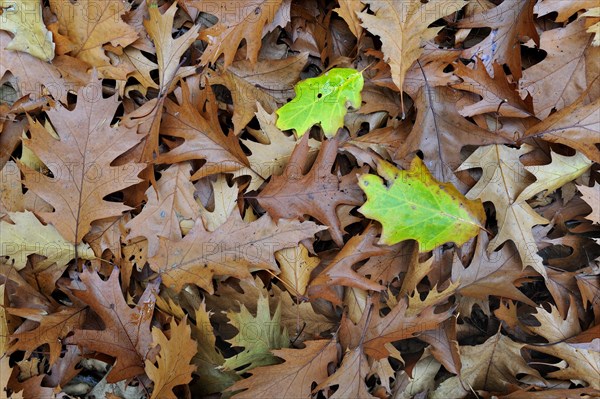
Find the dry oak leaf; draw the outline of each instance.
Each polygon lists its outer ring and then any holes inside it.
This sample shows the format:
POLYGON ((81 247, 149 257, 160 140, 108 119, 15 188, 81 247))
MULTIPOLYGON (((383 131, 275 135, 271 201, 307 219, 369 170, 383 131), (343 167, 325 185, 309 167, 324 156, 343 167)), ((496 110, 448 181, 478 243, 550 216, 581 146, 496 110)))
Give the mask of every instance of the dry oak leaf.
POLYGON ((592 187, 581 186, 577 186, 578 190, 582 193, 582 197, 585 202, 592 208, 592 213, 585 217, 588 219, 597 224, 600 224, 600 184, 596 184, 592 187))
POLYGON ((534 369, 529 367, 521 354, 521 350, 525 345, 516 343, 504 335, 497 333, 482 344, 474 346, 460 346, 462 365, 460 376, 454 376, 442 382, 430 397, 435 399, 461 398, 470 394, 472 390, 482 390, 498 392, 507 392, 510 386, 518 384, 517 374, 523 373, 540 378, 539 373, 534 369))
POLYGON ((332 10, 337 13, 347 23, 350 30, 354 35, 355 37, 360 38, 363 30, 358 14, 364 9, 364 5, 360 1, 348 0, 339 0, 339 7, 332 10))
POLYGON ((51 94, 53 98, 66 104, 67 98, 67 87, 69 86, 56 65, 45 62, 27 53, 10 51, 7 47, 11 40, 9 34, 0 30, 0 58, 2 61, 0 64, 0 77, 3 77, 7 71, 10 71, 18 83, 18 87, 21 95, 28 96, 35 100, 45 94, 51 94))
POLYGON ((498 251, 487 254, 489 240, 487 234, 482 231, 479 235, 473 259, 466 269, 461 262, 457 254, 455 254, 452 266, 451 280, 459 284, 457 294, 468 297, 483 300, 487 304, 490 295, 517 300, 534 307, 536 304, 514 286, 516 280, 526 277, 529 274, 523 271, 522 263, 516 250, 511 246, 505 245, 498 251))
POLYGON ((229 219, 214 232, 206 231, 201 220, 197 220, 193 228, 182 240, 174 241, 160 237, 160 248, 157 254, 148 260, 152 269, 161 274, 164 285, 180 291, 185 284, 195 284, 210 293, 214 293, 212 281, 213 275, 237 277, 241 279, 250 277, 250 271, 264 269, 279 272, 273 253, 284 248, 297 246, 300 241, 307 239, 325 228, 312 222, 300 222, 283 219, 276 223, 267 215, 251 223, 243 222, 238 212, 233 212, 229 219))
MULTIPOLYGON (((257 101, 257 109, 256 116, 261 128, 260 132, 249 127, 246 128, 249 132, 257 141, 246 139, 239 140, 252 152, 248 157, 251 168, 261 177, 265 180, 274 175, 281 175, 289 161, 297 142, 294 135, 285 135, 276 125, 277 115, 274 113, 267 113, 257 101)), ((309 152, 307 156, 307 162, 313 162, 322 143, 309 137, 309 152)), ((248 192, 259 188, 261 181, 256 179, 248 186, 248 192)))
POLYGON ((306 348, 300 349, 283 349, 271 351, 274 355, 284 360, 283 364, 261 367, 251 370, 252 376, 237 382, 227 390, 236 391, 245 390, 232 396, 236 399, 249 399, 277 397, 285 398, 289 397, 306 398, 311 397, 311 387, 313 383, 319 384, 328 378, 328 365, 336 361, 337 355, 336 344, 334 340, 314 340, 304 342, 306 348))
MULTIPOLYGON (((452 316, 453 308, 436 314, 436 305, 444 303, 455 292, 457 285, 455 284, 440 292, 435 288, 430 291, 425 299, 421 300, 418 292, 408 299, 404 297, 400 298, 395 306, 385 316, 381 316, 379 308, 383 305, 377 303, 378 299, 372 302, 374 306, 369 319, 369 311, 364 311, 362 320, 356 325, 351 325, 349 329, 354 340, 359 339, 362 335, 365 327, 363 347, 366 354, 377 360, 388 357, 390 353, 385 344, 406 339, 413 338, 423 331, 436 329, 440 323, 452 316), (368 325, 364 325, 368 320, 368 325)), ((367 308, 372 305, 368 301, 367 308)))
POLYGON ((196 341, 191 338, 191 329, 187 322, 187 315, 178 323, 173 318, 170 323, 169 338, 167 338, 161 329, 156 327, 152 327, 152 343, 160 347, 156 360, 157 366, 151 361, 146 358, 145 365, 145 371, 149 378, 154 382, 154 386, 151 399, 177 399, 178 397, 173 392, 173 388, 179 385, 184 385, 189 383, 192 379, 192 373, 196 370, 196 366, 190 364, 190 362, 197 352, 196 345, 196 341))
POLYGON ((55 46, 52 40, 52 33, 45 27, 42 17, 42 3, 37 0, 22 0, 18 2, 11 0, 2 0, 0 3, 0 9, 2 9, 2 17, 0 20, 0 30, 10 31, 15 37, 5 48, 10 50, 26 52, 43 61, 51 61, 54 57, 54 50, 55 46))
POLYGON ((260 104, 267 112, 272 113, 278 108, 278 103, 286 103, 287 99, 294 96, 294 85, 300 80, 302 71, 308 61, 308 53, 304 53, 280 59, 258 61, 254 64, 247 60, 236 61, 226 69, 220 67, 214 72, 208 69, 204 71, 210 84, 222 84, 230 90, 232 96, 233 108, 232 122, 234 126, 234 133, 237 137, 258 110, 257 105, 260 104))
POLYGON ((225 360, 223 356, 216 346, 216 339, 215 332, 211 323, 211 319, 212 313, 206 310, 206 304, 201 302, 195 312, 195 323, 192 323, 192 338, 197 342, 197 352, 192 359, 192 363, 196 365, 195 377, 198 381, 198 386, 199 390, 194 392, 204 395, 221 392, 231 385, 240 378, 235 372, 227 372, 219 368, 223 365, 225 360))
POLYGON ((153 314, 158 282, 149 283, 136 305, 132 310, 124 299, 119 281, 119 271, 115 266, 108 280, 102 280, 98 274, 86 269, 79 275, 82 282, 72 281, 70 288, 73 295, 88 305, 100 318, 104 324, 104 330, 89 330, 77 329, 72 337, 68 337, 66 343, 76 344, 85 349, 106 354, 117 359, 106 378, 109 383, 131 378, 144 373, 145 361, 152 346, 152 338, 150 332, 150 325, 153 314))
POLYGON ((353 172, 339 178, 338 172, 332 175, 331 171, 335 161, 339 145, 339 138, 334 138, 323 142, 317 158, 309 171, 304 173, 307 167, 307 158, 309 152, 308 135, 304 136, 298 143, 283 174, 279 176, 272 176, 271 180, 257 197, 259 203, 276 221, 282 218, 301 219, 306 215, 312 216, 322 223, 330 227, 329 231, 333 239, 338 246, 343 246, 343 236, 339 220, 336 213, 336 208, 343 204, 359 206, 365 201, 362 192, 357 185, 357 174, 353 172))
POLYGON ((547 374, 549 378, 555 378, 565 380, 570 380, 581 385, 582 380, 589 387, 600 390, 600 352, 598 349, 600 345, 600 338, 597 337, 590 342, 581 344, 572 344, 561 342, 551 346, 528 346, 529 349, 544 353, 563 360, 553 365, 555 367, 560 369, 547 374))
MULTIPOLYGON (((6 285, 1 283, 0 288, 0 352, 3 354, 0 358, 0 398, 4 399, 7 398, 6 391, 13 370, 10 364, 10 356, 6 356, 7 343, 7 339, 9 335, 9 331, 7 321, 5 307, 6 309, 5 300, 5 291, 6 285)), ((14 393, 9 397, 15 399, 23 399, 22 393, 14 393)))
POLYGON ((362 12, 358 14, 363 27, 373 34, 379 36, 382 42, 382 49, 385 56, 384 60, 390 64, 393 83, 402 90, 406 73, 423 52, 423 42, 434 38, 442 27, 428 27, 436 20, 458 11, 468 3, 462 0, 433 0, 425 4, 418 0, 403 1, 387 0, 369 0, 362 3, 368 4, 370 9, 375 15, 362 12))
POLYGON ((174 40, 172 36, 174 16, 177 10, 177 2, 173 2, 167 11, 161 15, 157 7, 149 7, 148 11, 150 19, 144 21, 144 26, 155 45, 159 72, 160 94, 166 95, 179 79, 194 73, 195 67, 191 66, 180 68, 180 59, 194 41, 196 40, 200 25, 196 25, 174 40))
POLYGON ((359 346, 351 350, 347 350, 340 366, 334 373, 316 387, 314 391, 319 391, 334 385, 338 386, 337 390, 332 394, 326 397, 333 399, 359 398, 362 399, 376 399, 376 397, 370 394, 365 381, 370 372, 370 367, 361 346, 359 346))
POLYGON ((155 185, 148 188, 146 192, 147 202, 140 213, 128 222, 126 226, 130 231, 126 239, 132 239, 138 237, 145 237, 148 241, 148 256, 154 256, 159 250, 159 236, 175 241, 182 238, 182 232, 180 226, 180 219, 186 218, 195 220, 199 216, 200 208, 194 197, 195 186, 189 181, 191 169, 189 161, 171 165, 167 170, 163 172, 155 185))
POLYGON ((23 143, 34 152, 52 172, 53 177, 49 177, 23 166, 21 168, 25 175, 24 185, 54 207, 54 212, 43 212, 39 214, 45 221, 54 225, 64 239, 77 244, 90 231, 92 222, 117 215, 132 208, 120 203, 103 200, 108 195, 141 182, 137 176, 144 168, 145 164, 129 163, 118 166, 111 166, 112 162, 119 156, 137 144, 141 138, 134 129, 128 129, 121 126, 111 126, 110 124, 120 103, 115 96, 108 98, 89 98, 89 91, 83 88, 78 91, 78 99, 75 109, 71 111, 59 105, 56 109, 48 110, 47 114, 61 140, 55 139, 41 124, 30 119, 30 128, 31 138, 23 143))
MULTIPOLYGON (((239 45, 245 39, 247 48, 246 56, 253 64, 257 61, 262 39, 265 33, 265 28, 272 30, 276 27, 270 24, 277 19, 282 0, 245 0, 241 2, 231 2, 221 1, 211 4, 196 0, 187 2, 199 10, 210 13, 214 13, 216 8, 220 11, 216 14, 219 19, 218 23, 200 32, 200 39, 208 43, 199 62, 203 65, 216 62, 220 55, 224 53, 224 67, 227 68, 233 61, 239 45)), ((289 17, 284 17, 281 21, 285 27, 285 20, 289 21, 289 17)))
POLYGON ((278 276, 286 287, 292 288, 292 293, 296 296, 302 296, 306 293, 306 289, 310 279, 311 272, 319 265, 320 261, 319 257, 310 257, 308 250, 304 245, 300 244, 296 247, 283 249, 275 253, 275 257, 281 269, 281 274, 278 276))
POLYGON ((600 98, 588 104, 584 105, 586 93, 583 93, 578 100, 569 106, 551 115, 526 131, 525 137, 540 137, 546 141, 553 143, 559 143, 570 147, 582 153, 593 162, 600 162, 600 149, 597 147, 600 142, 600 98))
POLYGON ((524 266, 530 266, 543 276, 548 277, 541 257, 537 254, 538 250, 537 244, 531 229, 536 225, 549 223, 549 221, 535 212, 527 202, 516 202, 517 197, 533 180, 531 176, 523 167, 519 158, 533 149, 530 145, 523 145, 520 149, 516 149, 501 145, 479 147, 457 170, 465 170, 473 168, 483 168, 483 173, 477 184, 465 195, 470 199, 480 198, 482 202, 492 202, 495 207, 498 226, 498 235, 489 243, 488 251, 492 251, 508 240, 512 240, 516 246, 524 266))
POLYGON ((29 358, 32 352, 42 345, 47 344, 49 348, 49 366, 54 365, 61 355, 62 346, 62 340, 69 334, 77 328, 81 328, 87 313, 87 308, 83 307, 80 302, 75 306, 59 306, 56 310, 51 313, 41 309, 19 308, 8 309, 10 314, 35 321, 40 324, 36 327, 28 331, 22 331, 23 323, 11 336, 11 343, 8 353, 21 350, 26 352, 25 359, 29 358))
POLYGON ((332 286, 339 285, 358 288, 364 290, 383 291, 385 287, 363 276, 352 269, 353 265, 372 257, 380 256, 386 253, 386 249, 376 245, 378 230, 372 223, 362 234, 352 236, 326 268, 322 271, 312 280, 308 289, 308 295, 312 298, 323 298, 337 305, 341 305, 343 303, 334 290, 332 286))
POLYGON ((546 165, 525 166, 525 169, 534 175, 537 180, 522 191, 517 198, 516 202, 524 201, 531 198, 536 194, 546 190, 548 194, 569 182, 576 179, 584 173, 591 167, 592 163, 587 157, 578 152, 572 156, 564 156, 550 150, 551 163, 546 165))
MULTIPOLYGON (((192 103, 188 86, 183 83, 181 95, 180 105, 169 99, 165 100, 165 110, 162 117, 160 134, 185 139, 182 144, 159 156, 158 163, 174 163, 197 159, 205 160, 206 162, 190 179, 196 180, 209 175, 220 173, 234 173, 238 176, 249 175, 254 179, 259 179, 262 183, 262 178, 251 169, 249 162, 240 145, 238 138, 230 132, 227 136, 222 132, 216 115, 216 109, 208 109, 206 113, 200 113, 205 104, 192 103)), ((207 97, 204 101, 216 103, 209 88, 205 88, 210 92, 204 93, 207 97)))
POLYGON ((522 74, 521 44, 531 39, 539 46, 540 40, 534 24, 533 11, 535 0, 506 0, 498 6, 461 20, 455 26, 459 28, 491 28, 490 34, 482 41, 476 45, 464 51, 462 57, 468 59, 478 56, 491 74, 495 73, 492 66, 494 62, 501 64, 507 64, 515 81, 520 79, 522 74))
POLYGON ((554 20, 557 22, 566 22, 574 14, 581 10, 588 10, 598 5, 597 0, 581 0, 575 1, 553 0, 539 0, 534 7, 534 13, 540 17, 549 14, 553 12, 557 12, 557 16, 554 20))
POLYGON ((465 117, 469 117, 486 113, 497 113, 502 116, 509 117, 526 118, 532 115, 533 109, 533 102, 531 96, 527 96, 526 100, 521 99, 516 89, 516 85, 510 83, 501 65, 497 63, 492 63, 493 77, 489 75, 487 71, 477 57, 473 68, 469 68, 459 61, 454 64, 455 68, 454 74, 460 78, 463 82, 451 86, 455 88, 472 92, 481 96, 481 100, 472 105, 468 105, 459 110, 460 114, 465 117))
MULTIPOLYGON (((593 88, 588 92, 587 101, 594 100, 600 88, 600 80, 596 78, 600 73, 600 66, 597 60, 600 56, 600 49, 591 45, 593 38, 586 31, 584 19, 579 19, 562 28, 557 28, 543 32, 541 36, 540 48, 548 53, 542 61, 524 70, 522 79, 518 82, 522 97, 528 93, 536 99, 533 104, 536 117, 544 119, 549 116, 553 109, 560 110, 574 103, 581 94, 583 88, 593 88)), ((564 3, 580 3, 574 2, 560 1, 564 3)))
POLYGON ((57 52, 60 56, 68 53, 92 66, 110 68, 111 66, 110 60, 105 53, 103 46, 109 44, 114 47, 120 46, 124 48, 138 39, 138 35, 134 28, 124 22, 122 18, 128 10, 125 2, 109 0, 81 1, 74 2, 62 0, 50 0, 50 8, 58 20, 54 29, 57 52))
POLYGON ((89 260, 95 258, 94 252, 87 243, 81 243, 76 246, 64 239, 53 225, 44 225, 36 218, 35 214, 29 211, 23 212, 7 212, 14 225, 4 221, 0 221, 0 229, 2 233, 0 237, 0 257, 4 257, 9 262, 18 270, 25 268, 28 256, 32 254, 38 254, 46 257, 46 259, 37 263, 35 267, 36 271, 43 270, 56 262, 62 269, 71 259, 75 258, 75 253, 80 258, 89 260))
POLYGON ((394 155, 393 159, 401 159, 419 150, 424 154, 424 163, 436 179, 445 182, 451 182, 461 189, 460 181, 455 181, 454 171, 461 163, 460 149, 466 145, 476 145, 480 146, 496 143, 509 143, 509 141, 501 136, 479 127, 461 116, 457 108, 457 102, 465 93, 446 87, 434 87, 422 86, 415 99, 417 114, 415 123, 407 139, 394 155))

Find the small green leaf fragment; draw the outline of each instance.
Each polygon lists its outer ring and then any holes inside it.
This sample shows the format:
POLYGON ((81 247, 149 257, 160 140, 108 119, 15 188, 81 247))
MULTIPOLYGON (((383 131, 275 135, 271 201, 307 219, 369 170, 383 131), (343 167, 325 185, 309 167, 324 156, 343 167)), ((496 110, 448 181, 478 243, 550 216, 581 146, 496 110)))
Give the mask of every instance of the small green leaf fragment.
POLYGON ((282 130, 294 129, 298 137, 302 136, 315 124, 320 124, 326 137, 332 137, 337 133, 338 129, 344 127, 344 116, 346 115, 348 105, 357 110, 361 105, 361 93, 364 83, 364 79, 361 72, 351 68, 334 68, 319 77, 307 79, 298 83, 295 87, 296 97, 291 101, 280 108, 276 112, 278 116, 276 126, 282 130))
POLYGON ((379 244, 393 245, 403 240, 414 239, 419 243, 420 252, 427 252, 447 242, 453 242, 460 246, 476 235, 485 222, 485 215, 481 200, 472 201, 466 198, 451 184, 438 182, 431 174, 420 158, 415 157, 409 170, 400 170, 390 163, 383 161, 378 163, 378 174, 384 177, 387 184, 378 175, 366 174, 359 176, 359 185, 367 196, 367 202, 358 210, 368 218, 379 221, 384 226, 379 244))

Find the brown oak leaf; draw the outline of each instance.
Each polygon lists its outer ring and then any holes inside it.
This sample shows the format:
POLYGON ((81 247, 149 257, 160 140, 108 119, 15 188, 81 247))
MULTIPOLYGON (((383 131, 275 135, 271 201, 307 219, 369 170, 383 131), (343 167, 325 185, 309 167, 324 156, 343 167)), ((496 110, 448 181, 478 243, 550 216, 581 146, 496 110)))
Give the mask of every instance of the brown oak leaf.
POLYGON ((130 308, 123 296, 119 282, 119 270, 115 267, 107 281, 103 281, 96 272, 85 270, 80 274, 81 284, 74 280, 70 286, 73 295, 88 305, 100 318, 106 328, 99 330, 77 329, 72 337, 67 338, 66 343, 76 344, 85 349, 106 354, 117 359, 107 376, 107 381, 111 383, 130 378, 144 373, 145 362, 152 347, 152 338, 150 332, 150 325, 153 314, 158 282, 149 283, 134 309, 130 308))

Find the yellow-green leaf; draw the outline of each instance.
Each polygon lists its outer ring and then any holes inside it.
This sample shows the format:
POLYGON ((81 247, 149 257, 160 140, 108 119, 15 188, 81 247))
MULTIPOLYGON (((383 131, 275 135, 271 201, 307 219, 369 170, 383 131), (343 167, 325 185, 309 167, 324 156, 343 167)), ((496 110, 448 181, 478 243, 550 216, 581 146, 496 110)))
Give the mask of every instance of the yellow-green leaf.
POLYGON ((337 133, 338 129, 343 127, 348 104, 356 110, 361 106, 361 93, 364 83, 362 72, 349 68, 333 68, 321 76, 304 80, 295 86, 296 97, 276 111, 278 118, 276 124, 278 128, 283 130, 294 129, 299 137, 303 135, 314 125, 319 123, 327 137, 332 137, 337 133))
POLYGON ((0 0, 0 7, 3 11, 0 20, 0 30, 10 31, 15 37, 6 47, 7 49, 25 52, 44 61, 49 61, 53 59, 55 54, 55 46, 52 39, 52 33, 45 27, 42 17, 42 12, 41 1, 37 0, 0 0))
POLYGON ((426 252, 447 242, 453 242, 460 246, 476 235, 485 222, 485 214, 481 202, 468 200, 452 184, 436 181, 419 157, 415 157, 411 164, 410 170, 400 170, 386 161, 379 162, 377 170, 379 175, 366 174, 359 177, 359 184, 367 196, 367 202, 358 210, 367 217, 378 221, 384 226, 379 243, 393 245, 403 240, 412 239, 417 240, 421 252, 426 252), (387 181, 385 185, 381 176, 387 181))

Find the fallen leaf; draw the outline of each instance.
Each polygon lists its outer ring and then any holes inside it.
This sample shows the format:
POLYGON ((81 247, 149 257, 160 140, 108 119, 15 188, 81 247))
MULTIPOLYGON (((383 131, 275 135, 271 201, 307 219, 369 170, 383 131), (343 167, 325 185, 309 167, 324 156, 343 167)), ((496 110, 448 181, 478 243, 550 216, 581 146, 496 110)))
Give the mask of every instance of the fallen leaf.
POLYGON ((336 346, 334 340, 314 340, 303 342, 307 346, 303 349, 281 349, 272 351, 273 355, 284 359, 284 364, 260 367, 252 370, 252 377, 236 382, 228 391, 245 390, 233 396, 237 399, 264 397, 288 397, 292 395, 300 397, 310 397, 312 383, 320 383, 328 377, 328 365, 336 360, 336 346))
POLYGON ((212 275, 242 278, 250 277, 250 270, 266 269, 278 272, 273 253, 282 249, 296 246, 300 240, 310 238, 317 232, 324 229, 312 222, 302 222, 283 220, 276 224, 267 214, 253 223, 244 223, 235 211, 220 228, 213 232, 207 232, 199 219, 193 228, 182 240, 176 241, 160 238, 160 248, 157 254, 148 260, 152 269, 161 274, 164 285, 179 291, 187 284, 195 284, 213 294, 212 275))
POLYGON ((272 218, 276 221, 283 218, 303 220, 304 215, 310 215, 330 228, 329 232, 337 245, 343 246, 343 236, 339 220, 336 213, 336 208, 341 205, 360 205, 363 201, 363 196, 356 186, 356 176, 353 172, 340 177, 338 172, 331 173, 336 158, 339 145, 339 139, 326 140, 322 145, 316 159, 309 172, 305 173, 309 150, 308 136, 300 141, 292 155, 284 172, 278 176, 272 176, 271 180, 257 197, 259 204, 268 211, 272 218))
POLYGON ((320 124, 326 137, 333 137, 339 129, 343 127, 348 104, 355 109, 361 108, 361 93, 364 83, 362 72, 349 68, 334 68, 319 77, 306 79, 297 84, 294 89, 296 94, 294 99, 277 110, 278 117, 276 125, 281 130, 294 129, 298 137, 303 136, 314 124, 320 124))
POLYGON ((145 362, 152 345, 152 338, 149 333, 154 307, 157 283, 149 283, 134 309, 131 309, 123 297, 119 283, 119 270, 114 268, 108 280, 103 281, 96 272, 85 270, 80 274, 81 283, 73 282, 71 288, 73 295, 88 305, 100 318, 106 327, 102 330, 84 329, 76 329, 73 336, 67 338, 65 342, 77 345, 88 350, 106 354, 117 359, 107 376, 107 382, 116 382, 124 379, 131 378, 144 373, 145 362))
POLYGON ((28 255, 37 254, 47 257, 45 260, 36 264, 36 270, 42 270, 57 262, 60 267, 66 266, 68 262, 76 257, 88 260, 95 259, 95 254, 87 243, 80 243, 76 246, 70 242, 63 239, 55 227, 51 225, 43 225, 32 212, 27 211, 23 212, 9 212, 8 214, 14 225, 4 221, 0 221, 2 232, 0 239, 0 256, 4 257, 13 264, 16 270, 21 270, 26 266, 28 255))
POLYGON ((524 266, 530 266, 543 276, 547 275, 546 270, 541 257, 537 254, 538 248, 531 229, 536 225, 549 223, 549 221, 539 215, 525 202, 516 202, 518 195, 529 186, 532 180, 529 174, 523 167, 519 158, 532 150, 532 146, 524 145, 519 150, 500 145, 492 146, 480 147, 462 164, 458 170, 464 170, 474 168, 483 168, 483 174, 476 184, 467 194, 467 198, 474 199, 478 198, 483 202, 492 202, 495 206, 498 224, 498 234, 490 242, 488 250, 492 251, 508 240, 512 240, 516 246, 524 266))
POLYGON ((0 21, 0 29, 11 32, 15 37, 5 48, 10 50, 26 52, 43 61, 51 61, 54 57, 54 44, 52 40, 52 33, 48 31, 42 20, 42 4, 36 0, 24 0, 17 2, 10 0, 1 0, 0 6, 3 12, 0 21))
POLYGON ((477 234, 484 222, 485 216, 481 203, 469 201, 451 184, 437 182, 419 158, 415 157, 411 164, 411 169, 407 171, 400 171, 394 165, 384 161, 379 162, 377 170, 381 177, 369 174, 360 176, 359 185, 367 195, 367 202, 358 210, 365 216, 378 221, 382 224, 383 230, 379 243, 393 245, 408 238, 418 240, 420 252, 427 252, 444 243, 451 241, 461 245, 477 234), (394 216, 389 216, 393 210, 394 216))
POLYGON ((138 143, 140 138, 134 131, 118 126, 111 126, 112 119, 120 103, 115 96, 108 98, 90 98, 86 89, 79 89, 77 106, 72 111, 60 106, 46 112, 61 140, 55 140, 39 122, 30 121, 31 139, 23 141, 39 157, 52 173, 53 177, 49 177, 25 167, 21 168, 25 175, 24 185, 30 189, 54 207, 54 212, 42 212, 40 216, 55 227, 64 239, 74 243, 79 244, 84 236, 90 231, 92 222, 121 214, 130 208, 121 203, 105 201, 104 196, 141 182, 137 176, 146 165, 131 163, 118 166, 110 165, 117 157, 138 143))
POLYGON ((229 311, 227 315, 230 324, 238 330, 238 335, 227 341, 234 347, 244 348, 244 350, 232 357, 227 358, 223 364, 224 370, 236 370, 240 375, 259 366, 266 366, 278 363, 277 359, 271 354, 271 350, 289 347, 289 337, 286 329, 281 327, 280 321, 281 317, 281 307, 279 303, 272 316, 268 299, 260 295, 257 299, 256 316, 253 316, 242 303, 239 312, 229 311))
POLYGON ((439 32, 441 28, 429 26, 436 20, 445 16, 459 11, 467 3, 461 0, 434 0, 424 4, 417 0, 411 0, 407 2, 399 2, 391 0, 370 0, 365 2, 374 13, 374 15, 364 12, 357 14, 362 21, 362 26, 373 34, 379 36, 382 42, 382 50, 385 56, 384 60, 390 64, 393 81, 397 88, 403 89, 405 76, 410 67, 422 55, 422 41, 433 39, 439 32))
POLYGON ((187 318, 185 317, 178 323, 172 318, 170 325, 170 335, 168 339, 159 328, 154 327, 152 330, 152 342, 161 348, 156 358, 157 367, 152 361, 145 359, 145 370, 148 376, 154 383, 151 399, 159 398, 172 399, 177 399, 178 396, 174 394, 173 390, 176 386, 187 384, 192 380, 192 374, 197 367, 189 364, 196 352, 196 343, 191 337, 191 329, 187 322, 187 318))
POLYGON ((200 32, 200 39, 207 42, 207 46, 200 60, 201 64, 215 63, 222 53, 224 57, 224 65, 226 69, 233 61, 237 48, 242 40, 246 39, 247 57, 253 64, 257 61, 261 40, 264 35, 264 28, 268 26, 270 31, 275 27, 269 25, 276 19, 278 10, 283 0, 263 0, 259 1, 251 0, 246 0, 242 3, 236 3, 220 2, 216 4, 206 4, 196 0, 188 2, 194 7, 203 12, 216 13, 220 22, 200 32))

